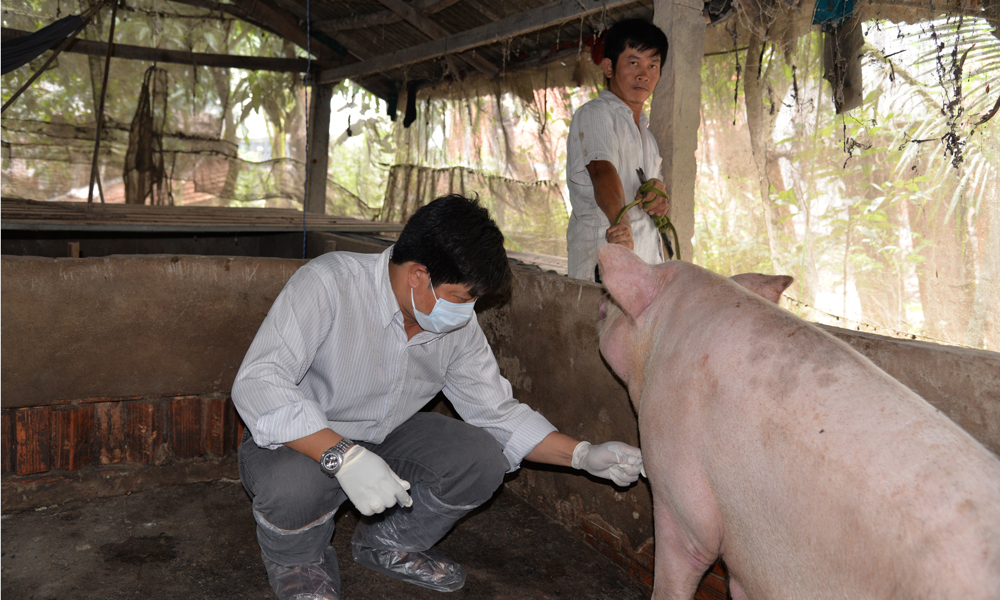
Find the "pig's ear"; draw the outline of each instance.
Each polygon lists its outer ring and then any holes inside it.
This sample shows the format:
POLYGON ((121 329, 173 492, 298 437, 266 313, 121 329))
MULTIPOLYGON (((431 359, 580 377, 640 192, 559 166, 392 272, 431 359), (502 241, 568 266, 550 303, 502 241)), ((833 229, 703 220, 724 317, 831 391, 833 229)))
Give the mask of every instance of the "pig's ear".
POLYGON ((782 292, 791 285, 794 280, 791 276, 783 275, 768 275, 756 273, 744 273, 731 277, 732 280, 749 290, 775 303, 779 302, 782 292))
POLYGON ((609 244, 601 248, 598 253, 601 278, 613 298, 632 319, 637 319, 652 302, 662 286, 663 279, 657 269, 641 260, 636 254, 621 245, 609 244))

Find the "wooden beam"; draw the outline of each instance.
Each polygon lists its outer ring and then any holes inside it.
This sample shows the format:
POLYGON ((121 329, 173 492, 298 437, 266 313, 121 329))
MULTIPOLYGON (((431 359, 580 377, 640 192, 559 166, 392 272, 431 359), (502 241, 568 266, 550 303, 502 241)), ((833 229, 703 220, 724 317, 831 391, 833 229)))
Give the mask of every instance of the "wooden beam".
POLYGON ((329 60, 335 57, 332 50, 313 37, 310 44, 308 35, 298 25, 298 18, 294 15, 260 0, 230 0, 236 5, 274 30, 280 35, 304 49, 311 48, 314 55, 324 60, 329 60))
POLYGON ((311 112, 309 132, 307 163, 308 183, 304 205, 304 212, 326 214, 326 190, 328 171, 329 147, 329 134, 331 115, 331 104, 335 85, 331 84, 314 85, 311 90, 310 106, 311 112))
POLYGON ((316 30, 331 34, 335 34, 344 31, 363 29, 397 23, 402 21, 402 17, 390 11, 386 10, 367 14, 335 19, 328 19, 317 21, 312 25, 316 30))
POLYGON ((570 21, 595 13, 635 3, 635 0, 561 0, 554 3, 437 40, 401 50, 357 63, 325 71, 319 83, 336 81, 348 78, 352 79, 438 58, 445 55, 459 53, 506 39, 570 21))
MULTIPOLYGON (((433 40, 447 38, 451 33, 422 14, 402 0, 377 0, 382 4, 397 14, 433 40)), ((500 72, 498 68, 484 58, 470 52, 457 55, 462 60, 478 71, 489 76, 493 76, 500 72)))
MULTIPOLYGON (((224 3, 211 0, 170 0, 176 3, 204 8, 229 14, 255 26, 275 34, 294 43, 304 50, 307 49, 308 40, 305 32, 299 29, 293 20, 279 11, 260 3, 243 0, 237 0, 233 3, 224 3)), ((313 56, 321 60, 335 61, 339 58, 336 53, 317 38, 312 37, 310 48, 313 56)))
MULTIPOLYGON (((284 72, 305 72, 307 68, 307 59, 292 59, 215 54, 160 49, 120 44, 114 44, 111 54, 114 58, 151 61, 198 66, 284 72)), ((108 43, 78 39, 64 51, 67 52, 104 57, 107 51, 108 43)), ((30 32, 7 28, 2 28, 2 41, 7 42, 30 34, 30 32)), ((330 68, 338 65, 322 61, 313 61, 312 69, 330 68)))
MULTIPOLYGON (((331 33, 347 30, 363 29, 396 23, 402 21, 403 17, 390 10, 371 13, 344 18, 323 20, 315 22, 313 26, 316 30, 331 33)), ((414 9, 424 15, 434 14, 449 7, 460 0, 419 0, 410 5, 414 9)))

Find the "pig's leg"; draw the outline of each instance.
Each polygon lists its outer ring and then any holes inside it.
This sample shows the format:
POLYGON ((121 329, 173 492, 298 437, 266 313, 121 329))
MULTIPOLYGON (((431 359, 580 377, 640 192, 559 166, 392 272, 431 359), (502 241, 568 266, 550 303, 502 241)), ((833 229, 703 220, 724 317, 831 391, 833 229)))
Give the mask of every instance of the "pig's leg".
POLYGON ((717 558, 700 549, 699 544, 675 516, 671 507, 662 503, 654 503, 655 534, 654 585, 653 600, 692 600, 703 575, 717 558))
POLYGON ((741 585, 730 575, 730 577, 728 581, 729 585, 729 590, 732 600, 748 600, 746 595, 741 585))

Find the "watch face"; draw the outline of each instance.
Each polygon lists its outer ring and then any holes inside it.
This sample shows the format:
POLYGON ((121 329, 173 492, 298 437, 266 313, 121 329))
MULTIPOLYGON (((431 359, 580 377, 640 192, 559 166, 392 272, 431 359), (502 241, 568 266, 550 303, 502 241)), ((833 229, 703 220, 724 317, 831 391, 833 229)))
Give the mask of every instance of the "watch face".
POLYGON ((330 453, 324 455, 321 460, 321 464, 324 469, 328 471, 335 471, 341 465, 342 457, 338 454, 330 453))

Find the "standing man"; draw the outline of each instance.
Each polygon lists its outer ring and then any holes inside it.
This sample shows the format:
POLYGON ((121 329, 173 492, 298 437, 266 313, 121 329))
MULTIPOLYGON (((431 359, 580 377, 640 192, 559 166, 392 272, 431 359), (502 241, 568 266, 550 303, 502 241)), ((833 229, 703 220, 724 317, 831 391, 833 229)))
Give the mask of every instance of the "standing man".
POLYGON ((367 518, 358 523, 351 545, 355 561, 382 574, 435 590, 454 591, 465 583, 465 571, 434 546, 461 517, 490 498, 501 484, 505 473, 516 470, 524 460, 578 468, 626 487, 638 478, 642 460, 638 449, 618 441, 592 446, 559 433, 543 416, 513 398, 510 384, 503 378, 473 311, 477 298, 508 291, 512 279, 500 230, 477 201, 456 195, 436 199, 413 214, 395 245, 378 255, 329 252, 298 269, 276 299, 250 347, 233 385, 232 398, 247 428, 239 450, 240 477, 252 500, 258 540, 271 586, 280 600, 338 600, 341 580, 332 541, 335 511, 347 499, 367 518), (418 411, 443 390, 463 420, 418 411))
POLYGON ((594 281, 598 249, 606 243, 619 244, 633 250, 647 263, 656 264, 664 261, 659 233, 650 216, 668 214, 669 199, 651 192, 625 215, 619 224, 612 225, 623 207, 635 199, 641 183, 638 168, 662 190, 661 160, 656 142, 648 127, 648 118, 641 110, 655 88, 668 50, 668 41, 663 32, 650 22, 638 18, 619 21, 607 31, 601 65, 607 80, 607 89, 601 91, 599 97, 582 106, 573 117, 567 143, 567 179, 572 210, 567 235, 569 277, 594 281), (655 202, 644 210, 640 207, 651 199, 655 202))

